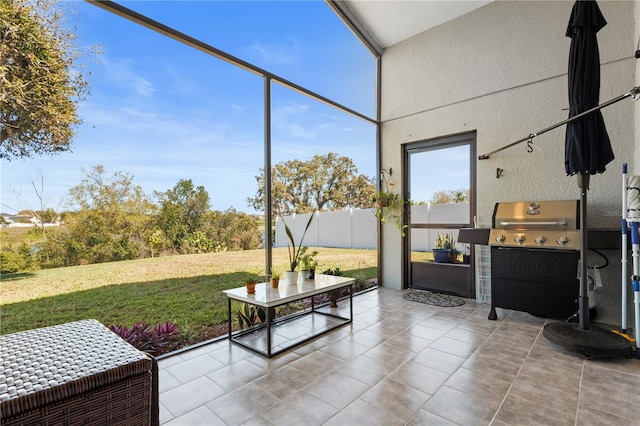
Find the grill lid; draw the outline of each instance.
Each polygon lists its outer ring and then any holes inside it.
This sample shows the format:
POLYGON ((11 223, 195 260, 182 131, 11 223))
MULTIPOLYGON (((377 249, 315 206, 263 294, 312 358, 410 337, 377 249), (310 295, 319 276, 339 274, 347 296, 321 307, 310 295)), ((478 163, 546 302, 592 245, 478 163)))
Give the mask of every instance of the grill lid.
POLYGON ((504 229, 539 229, 543 228, 556 229, 579 229, 579 200, 555 200, 553 201, 513 202, 497 203, 494 211, 492 227, 504 229))
POLYGON ((567 249, 577 250, 580 246, 579 200, 554 200, 552 201, 537 201, 497 203, 494 210, 489 242, 489 246, 524 247, 567 249))

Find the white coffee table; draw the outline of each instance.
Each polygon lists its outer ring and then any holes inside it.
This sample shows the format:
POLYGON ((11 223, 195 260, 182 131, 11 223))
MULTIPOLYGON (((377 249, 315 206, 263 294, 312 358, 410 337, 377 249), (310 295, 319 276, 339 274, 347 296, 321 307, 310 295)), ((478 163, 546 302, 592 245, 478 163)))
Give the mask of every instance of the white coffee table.
POLYGON ((257 283, 255 294, 247 294, 245 286, 223 291, 228 296, 228 322, 229 326, 228 335, 231 341, 264 356, 269 358, 293 347, 304 343, 320 335, 352 322, 353 318, 353 306, 352 301, 353 293, 352 284, 356 282, 353 278, 320 274, 316 274, 314 280, 303 281, 299 278, 298 283, 289 283, 285 280, 281 280, 278 289, 272 289, 269 283, 257 283), (232 333, 232 313, 231 304, 232 300, 246 303, 266 309, 266 322, 232 333), (349 317, 340 315, 341 308, 330 308, 328 304, 316 305, 312 296, 318 295, 333 290, 345 288, 349 288, 349 317), (311 297, 311 308, 280 318, 271 318, 273 308, 289 303, 301 300, 311 297))

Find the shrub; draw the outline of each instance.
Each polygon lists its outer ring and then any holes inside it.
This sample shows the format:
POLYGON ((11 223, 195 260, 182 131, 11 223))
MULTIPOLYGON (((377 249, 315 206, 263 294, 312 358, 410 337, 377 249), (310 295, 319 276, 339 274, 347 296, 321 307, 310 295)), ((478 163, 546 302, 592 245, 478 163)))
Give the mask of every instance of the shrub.
POLYGON ((29 246, 23 242, 15 251, 9 248, 5 249, 0 252, 0 273, 6 274, 9 273, 14 273, 27 270, 32 267, 32 258, 29 246))
POLYGON ((142 322, 140 323, 135 323, 130 327, 118 325, 110 325, 108 328, 136 348, 152 355, 158 355, 172 351, 178 347, 183 333, 177 325, 168 322, 154 326, 142 322))

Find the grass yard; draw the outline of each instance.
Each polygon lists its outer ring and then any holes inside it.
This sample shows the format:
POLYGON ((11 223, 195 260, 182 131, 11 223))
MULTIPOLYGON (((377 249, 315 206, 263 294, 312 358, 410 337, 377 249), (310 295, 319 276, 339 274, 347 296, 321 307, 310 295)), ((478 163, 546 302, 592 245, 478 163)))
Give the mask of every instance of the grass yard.
MULTIPOLYGON (((218 326, 227 320, 227 303, 222 290, 242 286, 242 271, 264 272, 264 252, 259 250, 175 256, 69 267, 3 275, 0 290, 0 334, 4 334, 89 318, 95 319, 106 325, 114 324, 130 326, 133 322, 162 323, 168 321, 179 325, 190 337, 189 345, 218 335, 226 328, 218 326)), ((365 279, 376 277, 377 254, 375 250, 362 250, 318 248, 319 271, 339 267, 346 277, 360 274, 365 279)), ((273 262, 276 269, 285 271, 287 263, 287 248, 273 249, 273 262)))

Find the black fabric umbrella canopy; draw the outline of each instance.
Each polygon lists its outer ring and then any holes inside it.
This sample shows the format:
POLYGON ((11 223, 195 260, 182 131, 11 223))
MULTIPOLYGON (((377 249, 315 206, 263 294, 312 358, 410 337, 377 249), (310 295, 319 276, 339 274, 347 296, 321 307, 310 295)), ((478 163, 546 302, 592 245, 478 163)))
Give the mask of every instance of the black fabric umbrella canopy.
MULTIPOLYGON (((569 58, 568 79, 570 118, 597 106, 599 102, 600 82, 600 64, 598 44, 596 35, 607 23, 595 1, 579 1, 574 4, 566 33, 571 39, 569 58)), ((573 175, 577 173, 592 174, 603 173, 607 164, 613 160, 614 156, 601 112, 597 110, 567 124, 565 146, 565 167, 567 175, 573 175)))

